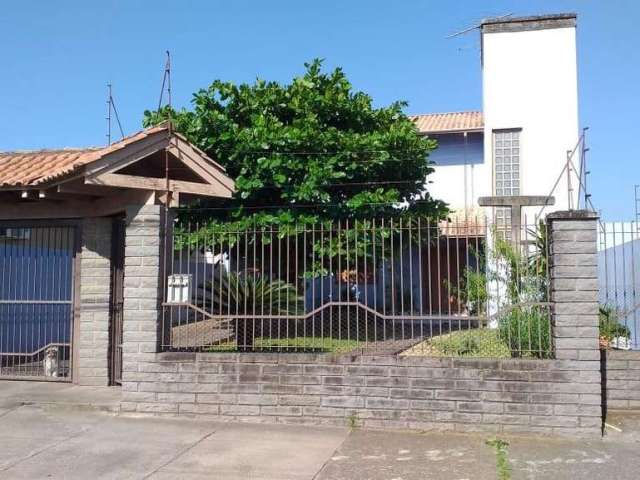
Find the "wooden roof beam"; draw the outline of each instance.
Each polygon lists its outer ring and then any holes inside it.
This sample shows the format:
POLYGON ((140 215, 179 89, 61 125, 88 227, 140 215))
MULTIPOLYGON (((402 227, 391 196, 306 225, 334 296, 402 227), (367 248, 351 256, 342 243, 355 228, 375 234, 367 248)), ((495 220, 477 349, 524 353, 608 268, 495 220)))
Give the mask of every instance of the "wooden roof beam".
MULTIPOLYGON (((166 191, 167 187, 166 179, 160 178, 141 177, 131 175, 106 173, 85 179, 85 184, 132 189, 159 191, 159 192, 166 191)), ((226 198, 231 198, 232 194, 229 190, 219 185, 214 185, 183 181, 173 180, 169 180, 169 190, 175 192, 213 197, 226 198)))

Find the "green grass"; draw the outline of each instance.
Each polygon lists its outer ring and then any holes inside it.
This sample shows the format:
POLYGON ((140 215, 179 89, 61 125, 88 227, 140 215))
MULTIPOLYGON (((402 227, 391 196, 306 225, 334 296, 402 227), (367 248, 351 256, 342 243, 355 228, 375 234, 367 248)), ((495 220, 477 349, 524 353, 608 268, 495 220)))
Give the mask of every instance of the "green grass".
POLYGON ((477 357, 510 358, 511 354, 508 345, 500 339, 499 332, 497 329, 480 328, 456 331, 449 333, 433 337, 416 345, 402 353, 404 355, 425 356, 466 357, 477 357))
MULTIPOLYGON (((359 342, 355 340, 341 339, 322 337, 273 338, 265 337, 256 337, 254 343, 254 351, 272 351, 295 352, 316 352, 339 353, 348 352, 355 349, 359 346, 359 342)), ((224 352, 235 351, 237 348, 236 342, 227 342, 208 347, 205 351, 212 352, 224 352)))

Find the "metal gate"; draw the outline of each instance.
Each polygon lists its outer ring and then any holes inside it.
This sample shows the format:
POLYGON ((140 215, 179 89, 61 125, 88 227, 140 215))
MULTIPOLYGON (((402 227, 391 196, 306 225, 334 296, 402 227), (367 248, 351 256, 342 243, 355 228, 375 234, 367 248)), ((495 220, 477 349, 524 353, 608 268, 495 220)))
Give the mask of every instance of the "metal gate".
POLYGON ((72 370, 72 347, 74 304, 74 261, 78 243, 77 228, 73 225, 10 224, 0 223, 0 378, 7 378, 70 381, 72 370))
POLYGON ((114 218, 112 226, 112 245, 111 268, 111 293, 110 316, 110 327, 109 376, 110 385, 120 385, 122 380, 122 358, 123 328, 124 262, 125 222, 124 218, 114 218))

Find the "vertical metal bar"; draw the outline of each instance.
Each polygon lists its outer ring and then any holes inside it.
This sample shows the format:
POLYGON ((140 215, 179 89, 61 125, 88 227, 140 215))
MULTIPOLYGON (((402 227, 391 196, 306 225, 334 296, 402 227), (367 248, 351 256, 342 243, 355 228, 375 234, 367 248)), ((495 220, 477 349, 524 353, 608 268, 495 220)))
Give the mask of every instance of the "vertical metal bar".
MULTIPOLYGON (((269 279, 270 283, 274 281, 273 272, 273 240, 274 226, 272 223, 269 227, 269 279)), ((269 315, 273 315, 273 288, 269 288, 269 300, 268 307, 269 315)), ((271 317, 269 320, 269 338, 271 339, 273 335, 273 320, 271 317)))
POLYGON ((625 313, 629 310, 627 291, 627 275, 626 258, 625 225, 622 221, 620 226, 621 242, 622 268, 622 309, 625 314, 624 323, 625 327, 628 327, 628 315, 625 313))
POLYGON ((260 308, 261 321, 260 322, 260 335, 264 340, 264 334, 265 330, 264 325, 264 318, 265 288, 266 282, 270 282, 270 278, 266 275, 265 268, 265 240, 265 229, 264 224, 261 228, 260 238, 261 258, 261 265, 260 269, 261 281, 260 308))
MULTIPOLYGON (((413 220, 410 218, 407 223, 408 223, 408 245, 409 267, 409 275, 410 295, 410 299, 409 312, 412 317, 414 316, 414 283, 413 272, 414 258, 412 245, 413 243, 413 235, 412 228, 413 220)), ((414 337, 414 322, 413 317, 410 322, 410 338, 413 339, 414 337)))
MULTIPOLYGON (((345 222, 345 239, 346 261, 346 280, 345 280, 347 289, 346 296, 348 304, 351 304, 350 292, 351 282, 351 266, 349 244, 349 240, 350 230, 349 221, 348 218, 345 222)), ((352 339, 351 334, 351 308, 349 305, 346 310, 346 317, 347 339, 350 340, 352 339)))
MULTIPOLYGON (((324 317, 324 302, 325 304, 324 292, 324 285, 325 281, 322 275, 321 277, 320 290, 320 306, 323 306, 323 307, 320 311, 320 328, 323 336, 322 345, 323 351, 326 344, 325 336, 331 338, 332 334, 332 325, 331 314, 329 317, 329 331, 328 336, 325 332, 324 317)), ((333 271, 332 267, 333 259, 331 253, 331 245, 333 224, 331 222, 328 227, 328 239, 329 237, 328 243, 329 247, 328 252, 328 274, 327 276, 329 280, 329 301, 332 302, 333 286, 333 271)), ((319 259, 318 263, 320 266, 322 274, 324 272, 323 266, 324 264, 324 246, 325 232, 324 234, 325 225, 322 220, 320 223, 320 242, 319 259)), ((312 253, 312 260, 316 255, 312 253)), ((314 302, 313 308, 315 311, 315 300, 314 302)))
POLYGON ((638 326, 637 317, 637 309, 636 272, 635 265, 636 257, 634 244, 637 240, 637 224, 632 220, 630 233, 631 259, 631 303, 633 315, 633 327, 634 337, 632 340, 633 349, 637 347, 638 334, 637 330, 638 326))
POLYGON ((359 341, 360 340, 359 333, 359 312, 360 308, 359 306, 360 302, 359 279, 358 256, 359 258, 358 245, 358 220, 355 218, 353 227, 354 229, 354 287, 354 293, 356 302, 355 313, 355 339, 359 341))
POLYGON ((382 287, 382 311, 384 318, 382 325, 383 329, 382 336, 383 341, 387 341, 387 320, 386 316, 387 310, 387 303, 386 299, 388 290, 386 282, 386 276, 387 262, 385 254, 385 237, 386 233, 384 217, 380 220, 381 240, 381 254, 380 254, 382 269, 382 277, 381 281, 382 287))
POLYGON ((399 260, 398 267, 400 275, 400 311, 401 319, 400 317, 401 329, 401 339, 405 341, 405 317, 404 319, 405 311, 405 293, 404 276, 405 264, 403 240, 405 232, 405 228, 403 225, 403 220, 400 216, 399 223, 399 246, 398 250, 399 256, 399 260))
MULTIPOLYGON (((417 221, 417 235, 418 257, 418 269, 419 277, 418 281, 419 285, 419 298, 420 330, 420 339, 424 341, 424 302, 423 263, 422 253, 423 249, 422 238, 422 231, 421 216, 418 216, 417 221)), ((421 349, 424 349, 424 342, 420 342, 421 349)))
POLYGON ((442 283, 443 279, 441 269, 442 262, 441 251, 441 247, 442 239, 440 234, 440 230, 437 222, 434 222, 434 234, 436 238, 436 252, 437 270, 436 281, 438 301, 438 321, 439 335, 442 335, 442 317, 443 313, 442 308, 442 283))
MULTIPOLYGON (((302 315, 306 314, 307 299, 308 289, 307 284, 308 280, 307 275, 308 270, 307 265, 307 244, 308 240, 307 237, 309 225, 305 222, 302 227, 302 254, 303 264, 302 268, 303 270, 302 274, 303 298, 303 302, 302 315)), ((307 319, 303 320, 303 330, 302 334, 303 338, 307 338, 307 319)), ((315 324, 312 317, 311 322, 311 337, 316 339, 315 324)), ((315 226, 312 222, 311 227, 311 233, 313 237, 315 235, 314 228, 315 226)), ((300 314, 296 305, 296 315, 300 314)), ((297 238, 300 232, 297 232, 297 238)), ((296 319, 296 323, 300 322, 296 319)), ((311 288, 313 291, 313 286, 311 288)))
MULTIPOLYGON (((299 254, 298 225, 297 218, 294 224, 294 232, 295 236, 294 241, 295 251, 294 264, 293 285, 295 286, 296 294, 299 290, 298 282, 299 266, 299 254)), ((296 309, 294 316, 293 322, 294 330, 294 345, 299 345, 298 328, 298 321, 296 317, 297 313, 297 306, 295 305, 292 307, 296 309)), ((292 310, 287 307, 287 311, 288 313, 292 310)), ((289 296, 287 296, 287 303, 289 300, 289 296)))
POLYGON ((256 223, 255 218, 252 223, 252 240, 253 244, 252 265, 253 276, 252 299, 252 315, 251 324, 252 334, 251 336, 253 348, 257 348, 256 335, 256 306, 257 294, 256 290, 258 277, 257 276, 257 236, 256 223))
MULTIPOLYGON (((253 348, 248 338, 248 325, 249 319, 246 317, 248 313, 248 295, 250 290, 248 269, 249 258, 248 249, 248 226, 245 224, 244 231, 244 256, 243 260, 244 266, 243 282, 244 286, 243 301, 243 308, 242 313, 245 317, 243 319, 243 336, 244 346, 248 349, 253 348)), ((241 234, 239 233, 239 239, 241 234)))
MULTIPOLYGON (((378 271, 376 259, 376 237, 377 233, 376 224, 376 219, 374 216, 371 221, 372 230, 371 234, 372 242, 372 256, 371 273, 372 277, 373 299, 373 309, 378 313, 378 300, 377 287, 378 271)), ((377 343, 378 337, 378 333, 377 329, 378 325, 378 316, 376 315, 373 319, 373 341, 377 343)))

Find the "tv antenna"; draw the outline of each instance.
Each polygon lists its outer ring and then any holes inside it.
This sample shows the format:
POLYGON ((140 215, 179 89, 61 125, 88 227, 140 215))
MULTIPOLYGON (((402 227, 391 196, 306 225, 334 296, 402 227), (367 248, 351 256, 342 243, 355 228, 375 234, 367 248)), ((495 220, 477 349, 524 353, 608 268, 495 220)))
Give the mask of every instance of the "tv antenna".
POLYGON ((161 89, 160 96, 158 104, 158 112, 162 107, 163 98, 165 90, 167 91, 167 105, 170 109, 172 103, 171 92, 171 60, 170 53, 167 49, 166 54, 166 60, 161 89))
MULTIPOLYGON (((473 25, 462 30, 451 34, 446 36, 445 38, 448 39, 463 35, 480 27, 484 23, 485 19, 477 22, 473 25)), ((513 13, 510 13, 495 17, 488 17, 492 20, 498 20, 509 17, 513 15, 513 13)))
MULTIPOLYGON (((160 114, 163 104, 165 88, 167 92, 167 119, 167 138, 170 145, 172 138, 172 129, 171 114, 172 106, 171 83, 171 58, 170 53, 167 49, 166 54, 166 59, 162 82, 161 90, 158 105, 158 113, 160 114)), ((166 213, 168 214, 169 205, 171 204, 172 196, 169 172, 170 169, 169 148, 167 147, 164 152, 165 184, 165 197, 164 201, 166 213)))
POLYGON ((107 101, 108 111, 106 121, 107 119, 107 137, 108 145, 111 145, 111 139, 112 135, 111 132, 112 112, 114 113, 120 132, 122 140, 124 138, 124 134, 115 103, 112 92, 112 84, 108 82, 107 86, 108 90, 108 97, 107 101))

